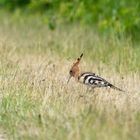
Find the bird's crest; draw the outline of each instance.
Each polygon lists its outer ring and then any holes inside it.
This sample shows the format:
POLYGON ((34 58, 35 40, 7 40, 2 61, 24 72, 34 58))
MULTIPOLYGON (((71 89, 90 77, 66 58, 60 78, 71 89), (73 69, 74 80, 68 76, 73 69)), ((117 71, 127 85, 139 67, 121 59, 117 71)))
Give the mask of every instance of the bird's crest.
POLYGON ((77 59, 75 63, 74 63, 72 67, 74 66, 78 66, 78 64, 79 64, 82 57, 83 57, 83 52, 78 59, 77 57, 77 59))

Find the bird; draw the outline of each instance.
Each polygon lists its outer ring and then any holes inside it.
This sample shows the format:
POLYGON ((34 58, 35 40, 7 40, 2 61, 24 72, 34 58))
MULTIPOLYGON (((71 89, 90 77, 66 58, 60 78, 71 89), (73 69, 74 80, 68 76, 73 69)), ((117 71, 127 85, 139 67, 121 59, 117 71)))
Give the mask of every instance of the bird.
POLYGON ((74 77, 76 81, 88 86, 94 89, 95 88, 107 87, 110 88, 123 92, 125 91, 115 86, 103 78, 99 76, 94 73, 90 72, 85 72, 81 73, 80 70, 79 65, 81 60, 83 56, 83 52, 80 56, 80 57, 77 58, 76 62, 74 62, 69 72, 69 77, 67 82, 68 84, 70 80, 73 76, 74 77))

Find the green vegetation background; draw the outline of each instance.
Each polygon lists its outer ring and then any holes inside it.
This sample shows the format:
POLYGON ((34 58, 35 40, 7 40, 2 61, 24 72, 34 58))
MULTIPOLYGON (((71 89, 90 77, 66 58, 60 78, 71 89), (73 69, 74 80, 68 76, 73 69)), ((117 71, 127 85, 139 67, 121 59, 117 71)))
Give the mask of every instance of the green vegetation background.
POLYGON ((139 40, 140 24, 140 1, 138 0, 85 0, 0 0, 0 5, 1 9, 5 9, 11 12, 20 11, 21 13, 30 14, 38 14, 42 16, 43 22, 47 23, 51 29, 53 29, 60 23, 76 23, 84 25, 88 25, 93 27, 97 29, 102 33, 110 32, 112 31, 120 35, 120 34, 124 34, 132 37, 135 39, 139 40))

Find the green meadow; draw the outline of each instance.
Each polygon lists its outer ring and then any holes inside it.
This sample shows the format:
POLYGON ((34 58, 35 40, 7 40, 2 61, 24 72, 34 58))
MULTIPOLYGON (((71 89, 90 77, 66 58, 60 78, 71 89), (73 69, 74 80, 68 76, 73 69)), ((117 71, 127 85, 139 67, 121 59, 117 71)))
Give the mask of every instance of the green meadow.
POLYGON ((93 26, 80 25, 76 22, 66 24, 58 23, 55 29, 50 27, 53 27, 42 20, 43 16, 37 15, 23 15, 17 12, 13 14, 1 11, 0 16, 0 139, 7 140, 30 140, 34 139, 39 140, 121 140, 138 140, 140 137, 140 67, 140 46, 139 42, 133 40, 132 35, 118 34, 113 30, 108 33, 100 32, 93 26), (94 91, 88 90, 86 86, 79 83, 73 79, 67 84, 70 69, 73 63, 82 52, 84 54, 80 66, 82 72, 89 71, 96 73, 118 87, 126 91, 125 93, 111 89, 102 88, 98 88, 94 91))

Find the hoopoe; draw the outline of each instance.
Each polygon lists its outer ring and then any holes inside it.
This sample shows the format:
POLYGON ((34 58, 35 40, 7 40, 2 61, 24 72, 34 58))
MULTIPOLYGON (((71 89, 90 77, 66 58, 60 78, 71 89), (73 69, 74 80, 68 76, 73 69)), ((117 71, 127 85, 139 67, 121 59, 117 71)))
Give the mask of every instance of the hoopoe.
POLYGON ((70 76, 67 82, 67 84, 70 80, 72 76, 73 77, 79 82, 89 86, 93 88, 100 87, 107 87, 117 90, 124 92, 123 90, 113 85, 104 79, 95 74, 96 73, 88 72, 80 73, 79 64, 80 63, 82 56, 83 58, 83 52, 79 58, 78 57, 76 61, 72 66, 69 72, 70 76))

